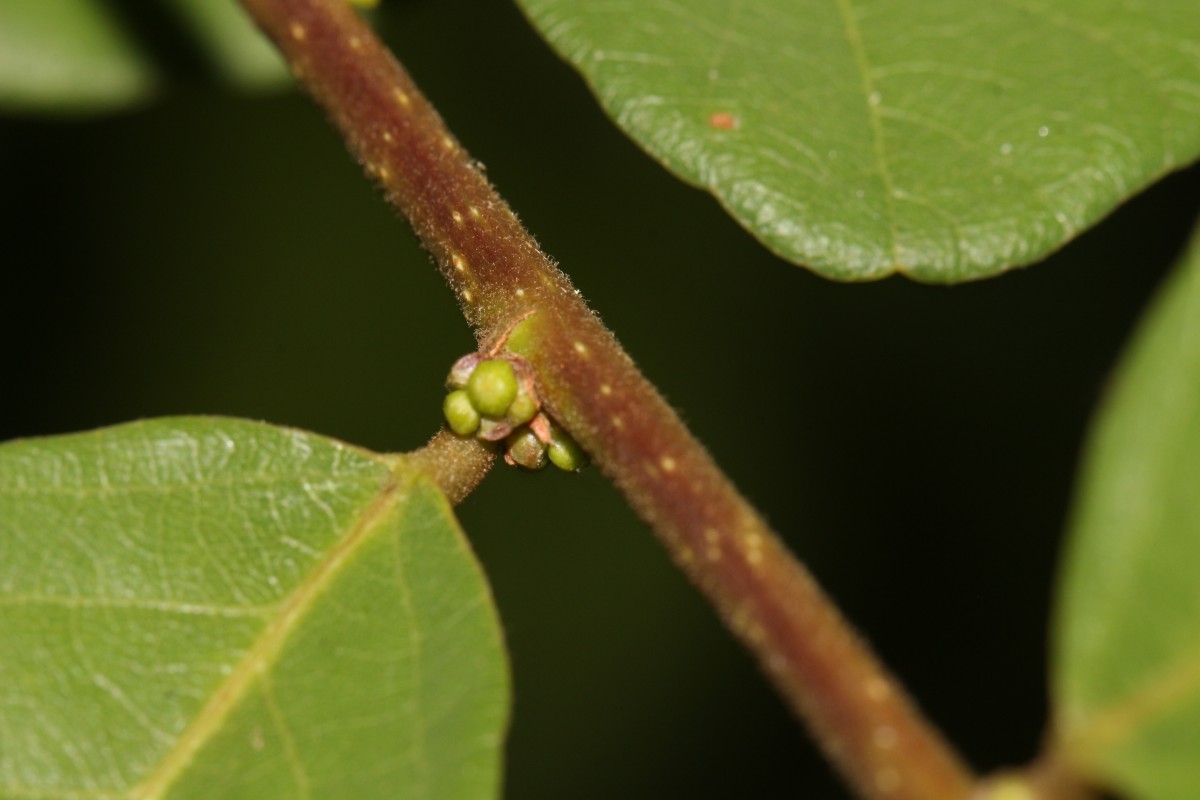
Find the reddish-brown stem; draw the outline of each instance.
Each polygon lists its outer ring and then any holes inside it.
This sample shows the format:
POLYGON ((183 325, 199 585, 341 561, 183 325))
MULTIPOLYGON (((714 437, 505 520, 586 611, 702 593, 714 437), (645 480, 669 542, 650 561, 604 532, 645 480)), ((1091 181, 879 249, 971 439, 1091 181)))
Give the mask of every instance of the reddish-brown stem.
POLYGON ((815 584, 723 474, 516 219, 397 62, 343 0, 242 0, 343 134, 352 152, 410 222, 453 288, 484 349, 504 336, 522 316, 530 316, 508 345, 536 367, 540 391, 551 412, 619 488, 758 661, 790 705, 808 722, 821 746, 862 797, 892 800, 963 800, 970 795, 974 779, 815 584))

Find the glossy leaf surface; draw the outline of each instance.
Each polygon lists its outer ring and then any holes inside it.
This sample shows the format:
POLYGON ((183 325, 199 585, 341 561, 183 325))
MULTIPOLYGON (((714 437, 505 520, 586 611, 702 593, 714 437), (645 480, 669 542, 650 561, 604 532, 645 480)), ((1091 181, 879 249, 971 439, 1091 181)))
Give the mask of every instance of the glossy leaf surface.
POLYGON ((183 418, 137 423, 85 434, 12 442, 0 447, 0 787, 0 798, 266 798, 335 797, 492 798, 498 793, 500 746, 507 715, 508 679, 501 638, 488 589, 443 496, 403 460, 381 457, 314 435, 238 420, 183 418))
POLYGON ((1161 293, 1120 368, 1112 395, 1096 426, 1076 511, 1060 601, 1054 686, 1059 740, 1066 753, 1083 767, 1144 800, 1184 800, 1195 796, 1200 780, 1200 538, 1200 250, 1198 243, 1161 293))
POLYGON ((641 146, 684 179, 711 191, 736 219, 775 252, 835 279, 867 279, 899 271, 927 281, 950 282, 977 278, 1040 259, 1163 173, 1193 161, 1200 152, 1200 17, 1192 0, 1064 0, 1057 2, 926 0, 898 3, 881 0, 611 0, 589 4, 564 0, 520 0, 530 17, 557 50, 581 70, 606 110, 641 146))

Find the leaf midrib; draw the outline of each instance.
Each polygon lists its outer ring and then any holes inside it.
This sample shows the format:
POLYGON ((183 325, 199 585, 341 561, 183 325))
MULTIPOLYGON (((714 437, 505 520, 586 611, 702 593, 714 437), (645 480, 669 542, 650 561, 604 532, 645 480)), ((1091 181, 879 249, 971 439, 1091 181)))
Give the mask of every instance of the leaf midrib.
POLYGON ((1140 730, 1145 729, 1154 719, 1170 712, 1184 702, 1200 693, 1200 648, 1191 651, 1170 667, 1155 674, 1118 702, 1091 715, 1078 729, 1065 734, 1065 746, 1080 760, 1089 762, 1100 760, 1105 752, 1119 746, 1140 730))
POLYGON ((154 800, 163 797, 201 749, 220 729, 222 724, 248 693, 258 677, 275 661, 291 633, 303 619, 321 591, 334 580, 341 567, 374 530, 410 492, 413 479, 393 469, 382 487, 347 533, 332 547, 304 580, 279 604, 277 613, 177 740, 175 745, 152 772, 128 793, 129 800, 154 800))

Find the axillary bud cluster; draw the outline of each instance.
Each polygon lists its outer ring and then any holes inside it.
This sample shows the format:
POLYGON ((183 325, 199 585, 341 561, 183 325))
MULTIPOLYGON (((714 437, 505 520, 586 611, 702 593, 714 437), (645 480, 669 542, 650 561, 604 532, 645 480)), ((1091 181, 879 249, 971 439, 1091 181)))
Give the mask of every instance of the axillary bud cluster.
POLYGON ((451 369, 446 384, 449 390, 442 409, 448 425, 458 436, 473 436, 485 441, 502 441, 506 444, 505 461, 534 471, 543 468, 548 461, 563 470, 576 471, 587 465, 587 457, 575 442, 543 412, 530 365, 518 356, 507 354, 488 357, 474 352, 458 360, 451 369))

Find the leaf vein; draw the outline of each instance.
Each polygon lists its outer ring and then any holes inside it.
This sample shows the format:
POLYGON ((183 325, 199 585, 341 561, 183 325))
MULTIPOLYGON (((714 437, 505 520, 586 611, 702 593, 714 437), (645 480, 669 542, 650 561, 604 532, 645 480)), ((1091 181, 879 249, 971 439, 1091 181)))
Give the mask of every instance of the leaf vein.
POLYGON ((402 549, 401 534, 392 536, 398 593, 410 624, 406 626, 411 650, 412 677, 414 688, 412 695, 412 713, 408 715, 413 727, 413 756, 416 785, 413 789, 414 797, 428 798, 430 793, 429 776, 429 759, 425 733, 427 722, 424 717, 422 699, 423 684, 422 653, 422 637, 420 627, 420 619, 414 607, 404 567, 404 554, 402 549))
POLYGON ((890 245, 892 268, 899 268, 899 246, 894 193, 895 187, 885 151, 883 121, 873 100, 878 97, 872 76, 872 69, 860 29, 854 15, 852 0, 835 0, 842 20, 844 31, 860 76, 860 80, 872 142, 872 150, 883 194, 884 210, 891 239, 890 245))
POLYGON ((279 607, 275 605, 260 606, 252 605, 228 605, 201 603, 170 599, 154 599, 139 597, 126 598, 83 595, 54 595, 30 593, 0 594, 0 606, 48 605, 73 609, 94 608, 106 608, 140 610, 187 615, 222 617, 266 617, 279 607))
POLYGON ((277 608, 277 613, 181 735, 175 741, 175 745, 160 762, 130 793, 131 800, 150 800, 163 797, 194 757, 211 738, 219 732, 222 723, 252 689, 255 680, 278 656, 292 631, 329 581, 334 579, 340 567, 381 520, 407 497, 410 484, 393 475, 372 500, 358 519, 297 588, 277 608))

